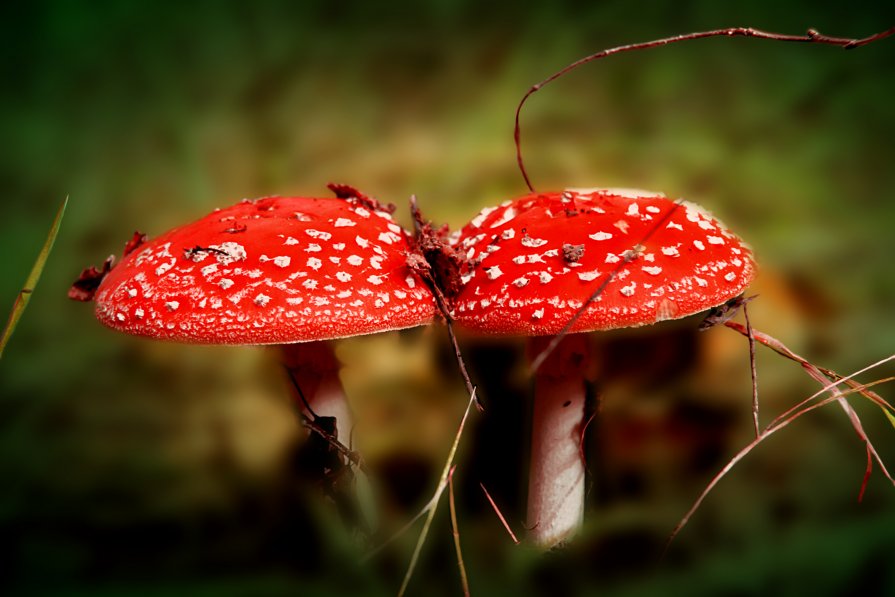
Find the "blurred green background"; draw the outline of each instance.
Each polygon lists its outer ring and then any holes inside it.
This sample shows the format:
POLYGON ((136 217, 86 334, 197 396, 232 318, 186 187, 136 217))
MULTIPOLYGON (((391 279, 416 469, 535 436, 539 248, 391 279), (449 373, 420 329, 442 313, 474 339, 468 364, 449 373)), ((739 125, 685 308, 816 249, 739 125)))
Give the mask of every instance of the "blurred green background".
MULTIPOLYGON (((0 306, 8 310, 42 243, 55 209, 66 194, 72 201, 44 276, 0 366, 0 587, 23 594, 391 594, 397 589, 416 531, 369 563, 349 524, 295 473, 294 456, 302 439, 272 350, 165 345, 118 335, 95 323, 89 306, 68 301, 64 292, 81 269, 119 251, 135 228, 153 235, 245 197, 279 194, 326 195, 327 181, 349 183, 398 207, 402 221, 412 192, 431 219, 460 226, 482 207, 524 193, 512 147, 512 112, 527 87, 583 55, 606 47, 721 26, 745 25, 794 34, 811 27, 832 35, 862 37, 895 24, 892 6, 819 8, 814 2, 556 2, 537 4, 445 1, 422 3, 22 2, 0 7, 0 181, 3 197, 0 225, 0 306)), ((593 475, 585 531, 570 549, 544 556, 511 544, 477 487, 485 482, 518 534, 524 522, 527 392, 521 343, 461 338, 488 409, 472 417, 455 478, 465 557, 474 593, 735 594, 832 594, 882 588, 895 593, 895 492, 875 468, 863 504, 855 503, 865 466, 865 449, 836 405, 806 417, 759 448, 713 493, 660 565, 655 558, 668 534, 712 475, 751 436, 746 343, 727 329, 697 335, 693 318, 649 329, 600 335, 602 412, 587 441, 593 475)), ((620 56, 583 68, 534 96, 522 118, 527 161, 536 187, 624 186, 657 190, 699 201, 752 244, 762 268, 752 323, 816 362, 846 373, 892 353, 895 345, 895 233, 895 39, 853 51, 743 39, 715 39, 620 56)), ((374 470, 380 539, 428 500, 464 404, 463 391, 439 329, 344 341, 338 351, 359 424, 356 443, 374 470)), ((459 583, 445 506, 437 518, 411 591, 416 594, 458 594, 459 583)), ((761 349, 758 363, 764 421, 815 390, 798 367, 761 349)), ((852 400, 883 457, 895 463, 895 432, 877 409, 857 397, 852 400)), ((891 366, 865 379, 895 374, 891 366)))

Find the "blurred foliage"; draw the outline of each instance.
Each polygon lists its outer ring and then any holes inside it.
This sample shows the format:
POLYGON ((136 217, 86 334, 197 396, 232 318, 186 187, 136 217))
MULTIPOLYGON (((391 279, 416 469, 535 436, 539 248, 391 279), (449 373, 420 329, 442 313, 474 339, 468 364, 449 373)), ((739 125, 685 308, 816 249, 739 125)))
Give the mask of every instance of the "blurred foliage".
MULTIPOLYGON (((626 2, 521 4, 439 0, 426 3, 160 3, 38 1, 0 7, 0 179, 4 199, 0 230, 0 297, 8 310, 37 253, 61 196, 72 196, 65 223, 29 308, 0 363, 0 583, 20 593, 254 595, 261 594, 392 593, 408 560, 412 536, 364 566, 359 545, 312 489, 296 481, 292 466, 300 435, 273 350, 162 345, 105 331, 64 292, 81 269, 119 251, 135 227, 152 235, 241 198, 277 194, 323 194, 327 181, 347 182, 396 205, 406 223, 408 195, 416 193, 428 217, 458 226, 485 206, 524 192, 514 161, 511 130, 514 105, 529 86, 582 55, 610 46, 721 26, 746 25, 795 34, 812 27, 834 35, 863 36, 895 24, 893 7, 819 6, 810 2, 654 2, 647 8, 626 2)), ((714 471, 750 437, 749 380, 744 341, 723 329, 696 336, 693 319, 649 329, 603 334, 602 410, 586 446, 594 479, 585 531, 569 550, 544 555, 512 546, 477 487, 482 480, 518 532, 523 525, 528 400, 521 343, 462 338, 487 411, 472 418, 455 477, 467 568, 474 593, 760 594, 895 591, 888 555, 895 546, 892 487, 875 473, 863 505, 855 504, 866 454, 836 407, 803 419, 745 460, 708 500, 660 566, 654 559, 665 538, 714 471)), ((891 353, 894 344, 895 162, 895 45, 889 40, 854 51, 737 39, 718 39, 616 57, 576 72, 535 96, 523 116, 525 152, 536 186, 637 186, 699 201, 752 243, 763 268, 752 322, 807 357, 845 373, 891 353)), ((463 390, 439 329, 346 341, 338 348, 359 423, 356 444, 370 462, 381 501, 383 536, 426 501, 464 405, 463 390)), ((457 594, 459 584, 445 507, 433 528, 412 593, 457 594)), ((796 366, 760 350, 758 363, 764 421, 815 390, 796 366)), ((891 429, 874 408, 854 400, 869 433, 892 463, 891 429)))

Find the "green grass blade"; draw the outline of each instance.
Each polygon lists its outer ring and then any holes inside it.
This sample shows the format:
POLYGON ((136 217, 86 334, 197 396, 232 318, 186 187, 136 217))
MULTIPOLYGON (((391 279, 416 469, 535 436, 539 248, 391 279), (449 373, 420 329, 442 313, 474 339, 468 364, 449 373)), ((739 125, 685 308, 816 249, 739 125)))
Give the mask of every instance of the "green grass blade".
POLYGON ((5 328, 0 339, 0 358, 2 358, 3 352, 23 313, 39 280, 49 255, 52 249, 59 231, 64 213, 68 203, 68 197, 66 197, 59 208, 43 246, 22 289, 18 293, 5 328))
POLYGON ((884 413, 894 428, 895 426, 895 415, 886 408, 882 407, 881 408, 881 409, 884 413))

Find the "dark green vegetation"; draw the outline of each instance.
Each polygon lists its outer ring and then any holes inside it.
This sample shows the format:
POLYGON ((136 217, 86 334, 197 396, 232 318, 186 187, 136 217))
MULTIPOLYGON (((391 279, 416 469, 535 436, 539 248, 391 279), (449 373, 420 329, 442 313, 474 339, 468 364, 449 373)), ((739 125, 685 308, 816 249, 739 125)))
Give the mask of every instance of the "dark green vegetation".
MULTIPOLYGON (((513 161, 512 110, 526 87, 572 60, 603 47, 719 26, 747 25, 796 34, 811 25, 828 34, 863 36, 895 23, 892 9, 820 11, 811 3, 753 2, 733 10, 715 2, 659 2, 647 9, 629 3, 540 9, 456 1, 387 9, 368 2, 336 2, 310 9, 267 1, 221 10, 216 3, 59 2, 19 2, 0 9, 0 191, 0 294, 4 320, 64 195, 71 195, 66 220, 32 301, 0 363, 0 577, 23 593, 53 589, 64 594, 194 594, 237 595, 395 591, 409 555, 410 540, 363 567, 345 530, 297 477, 292 456, 299 436, 273 354, 258 349, 189 347, 151 343, 102 330, 86 306, 65 300, 65 291, 80 269, 119 251, 136 227, 152 235, 246 196, 324 193, 327 181, 348 182, 399 207, 406 223, 406 197, 415 192, 429 217, 459 226, 480 208, 524 192, 513 161)), ((526 390, 518 344, 463 344, 489 412, 474 416, 458 460, 457 485, 465 557, 474 593, 616 590, 623 594, 796 592, 817 594, 895 585, 889 560, 895 546, 895 490, 875 473, 862 505, 854 503, 866 463, 863 448, 836 405, 804 419, 751 455, 711 496, 660 567, 655 551, 715 470, 750 437, 749 388, 745 341, 726 329, 695 336, 695 320, 653 329, 603 335, 603 410, 587 446, 594 481, 583 538, 567 552, 542 557, 510 544, 477 487, 482 480, 519 533, 523 515, 526 390)), ((818 363, 845 373, 893 352, 895 177, 895 41, 854 50, 718 39, 613 58, 578 71, 532 99, 523 120, 529 170, 537 187, 624 186, 658 190, 700 201, 752 244, 763 268, 752 322, 818 363)), ((357 436, 382 488, 380 513, 385 526, 404 519, 427 499, 465 401, 440 335, 415 334, 344 343, 345 381, 363 425, 357 436)), ((445 508, 440 509, 411 591, 451 594, 460 591, 445 508)), ((764 420, 814 391, 798 367, 758 349, 764 420)), ((875 407, 853 398, 878 449, 895 468, 892 429, 875 407)))

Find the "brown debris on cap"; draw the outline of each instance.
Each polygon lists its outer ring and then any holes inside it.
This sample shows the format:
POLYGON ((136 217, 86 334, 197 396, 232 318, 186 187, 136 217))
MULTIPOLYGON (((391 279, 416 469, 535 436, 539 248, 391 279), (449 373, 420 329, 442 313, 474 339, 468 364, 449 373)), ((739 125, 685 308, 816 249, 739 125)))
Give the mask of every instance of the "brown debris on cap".
POLYGON ((101 280, 95 296, 97 317, 105 325, 128 333, 194 343, 269 344, 324 340, 416 326, 433 320, 434 302, 429 288, 407 267, 408 235, 375 200, 352 196, 339 199, 296 197, 269 197, 240 203, 214 212, 193 223, 172 230, 137 247, 101 280))
POLYGON ((601 284, 607 283, 602 293, 586 308, 570 331, 574 332, 644 325, 694 314, 723 303, 740 294, 756 275, 751 249, 703 209, 689 202, 674 202, 661 195, 635 190, 590 189, 528 195, 483 211, 456 236, 455 245, 465 253, 466 262, 461 272, 462 289, 454 300, 454 318, 465 327, 497 334, 544 335, 559 333, 601 284))

